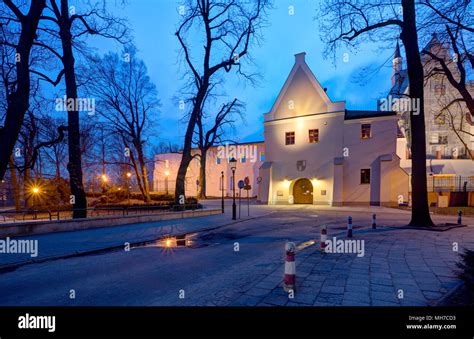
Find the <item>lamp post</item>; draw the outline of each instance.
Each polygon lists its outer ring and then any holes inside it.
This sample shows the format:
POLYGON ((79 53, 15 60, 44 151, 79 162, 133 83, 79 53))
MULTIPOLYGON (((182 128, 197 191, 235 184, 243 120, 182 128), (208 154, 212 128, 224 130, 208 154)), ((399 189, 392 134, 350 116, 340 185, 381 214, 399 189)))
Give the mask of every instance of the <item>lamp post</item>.
POLYGON ((224 173, 225 172, 221 171, 221 192, 222 190, 221 195, 222 193, 221 205, 222 213, 224 213, 224 173))
POLYGON ((104 194, 106 190, 107 181, 108 183, 108 179, 106 175, 107 174, 103 174, 101 175, 102 185, 102 190, 104 194))
POLYGON ((128 172, 126 173, 128 181, 127 184, 128 185, 127 187, 128 189, 127 188, 128 195, 127 193, 128 197, 128 205, 130 205, 130 195, 131 185, 130 185, 132 173, 128 172))
POLYGON ((36 206, 35 207, 36 203, 36 197, 40 192, 39 188, 38 187, 34 187, 32 188, 33 198, 33 205, 35 209, 34 216, 35 221, 37 219, 36 206))
POLYGON ((164 174, 165 174, 165 187, 166 195, 170 194, 169 193, 168 176, 169 178, 170 173, 167 169, 164 174))
POLYGON ((229 162, 231 166, 232 174, 232 185, 233 195, 232 214, 232 220, 236 220, 236 204, 235 197, 236 199, 235 182, 235 173, 237 162, 238 161, 234 158, 231 158, 229 162))

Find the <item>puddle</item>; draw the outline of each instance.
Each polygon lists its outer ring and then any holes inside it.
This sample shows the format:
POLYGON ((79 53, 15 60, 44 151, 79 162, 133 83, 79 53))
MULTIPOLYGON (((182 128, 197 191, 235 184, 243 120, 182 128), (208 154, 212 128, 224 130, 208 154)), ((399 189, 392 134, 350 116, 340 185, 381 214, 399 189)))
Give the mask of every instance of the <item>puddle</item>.
POLYGON ((163 238, 145 245, 144 247, 155 247, 171 249, 173 248, 190 247, 194 247, 196 243, 195 239, 198 233, 191 233, 178 236, 172 236, 163 238))

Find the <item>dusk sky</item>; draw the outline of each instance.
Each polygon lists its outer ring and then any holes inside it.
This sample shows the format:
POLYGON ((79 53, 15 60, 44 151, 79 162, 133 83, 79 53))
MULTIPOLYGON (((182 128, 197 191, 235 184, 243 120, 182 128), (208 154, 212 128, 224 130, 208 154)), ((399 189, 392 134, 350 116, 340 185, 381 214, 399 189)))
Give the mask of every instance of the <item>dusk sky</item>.
MULTIPOLYGON (((323 58, 324 45, 321 41, 318 29, 317 15, 318 1, 296 0, 289 1, 277 0, 268 14, 268 26, 262 32, 264 39, 260 46, 254 45, 250 52, 262 77, 258 87, 254 87, 233 76, 228 77, 224 89, 229 98, 237 97, 246 104, 245 122, 237 126, 236 141, 252 141, 263 140, 263 114, 269 111, 293 66, 295 53, 306 52, 306 61, 322 85, 328 88, 328 94, 333 101, 346 100, 348 109, 376 109, 376 100, 385 95, 390 87, 391 63, 395 42, 389 46, 361 45, 358 52, 349 50, 339 50, 335 63, 331 58, 323 58), (357 82, 364 67, 381 67, 377 72, 365 77, 365 83, 357 82), (289 15, 288 9, 290 5, 294 6, 294 16, 289 15), (349 62, 343 62, 343 55, 349 52, 349 62)), ((182 114, 174 97, 179 97, 179 90, 182 85, 181 79, 184 69, 178 62, 179 46, 174 33, 180 18, 178 11, 179 2, 170 0, 141 0, 129 2, 124 8, 116 9, 116 14, 128 19, 139 55, 145 62, 152 80, 157 87, 161 105, 159 116, 153 117, 160 126, 157 130, 158 140, 170 141, 181 144, 185 129, 185 124, 179 122, 182 114)), ((122 48, 100 39, 99 52, 110 50, 118 51, 122 48)))

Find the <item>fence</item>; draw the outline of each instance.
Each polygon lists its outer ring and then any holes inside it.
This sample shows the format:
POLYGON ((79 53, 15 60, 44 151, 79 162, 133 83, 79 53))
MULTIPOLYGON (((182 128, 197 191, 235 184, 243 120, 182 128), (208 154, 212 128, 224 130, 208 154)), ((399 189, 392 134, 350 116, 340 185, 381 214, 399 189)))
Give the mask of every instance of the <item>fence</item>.
MULTIPOLYGON (((118 216, 146 215, 153 214, 168 213, 173 211, 194 210, 201 208, 200 204, 184 204, 186 205, 164 206, 131 206, 103 208, 94 208, 82 209, 81 211, 87 210, 87 216, 91 218, 97 217, 118 216)), ((80 209, 64 209, 60 210, 8 210, 0 211, 0 222, 16 222, 42 220, 61 220, 72 219, 72 215, 74 211, 78 211, 80 209)))
POLYGON ((474 176, 454 176, 446 177, 436 176, 432 176, 427 178, 428 192, 467 192, 474 191, 474 176))

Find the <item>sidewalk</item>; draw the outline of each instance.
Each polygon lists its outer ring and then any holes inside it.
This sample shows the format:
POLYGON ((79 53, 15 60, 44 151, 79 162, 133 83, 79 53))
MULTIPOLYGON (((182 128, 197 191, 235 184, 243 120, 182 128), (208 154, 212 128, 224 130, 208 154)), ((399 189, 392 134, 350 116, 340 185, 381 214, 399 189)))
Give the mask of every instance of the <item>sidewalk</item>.
MULTIPOLYGON (((293 299, 284 291, 282 283, 284 260, 269 266, 269 270, 250 285, 242 286, 241 295, 232 301, 227 301, 225 305, 242 306, 434 306, 462 283, 457 276, 458 268, 456 264, 460 259, 459 255, 465 249, 474 249, 474 234, 472 225, 467 227, 454 229, 446 232, 436 232, 394 228, 382 228, 375 230, 365 229, 356 231, 352 240, 365 240, 365 255, 359 258, 355 254, 331 253, 321 253, 318 243, 296 252, 296 291, 293 299), (452 250, 455 243, 459 245, 459 250, 452 250)), ((346 240, 345 231, 327 235, 329 239, 334 236, 346 240)))
POLYGON ((10 238, 17 240, 38 240, 38 257, 33 257, 29 254, 10 254, 0 253, 0 270, 13 268, 27 264, 55 259, 84 255, 112 249, 125 248, 125 243, 129 243, 132 248, 134 244, 139 244, 170 236, 176 236, 200 231, 204 231, 253 219, 266 215, 269 211, 252 211, 251 217, 243 217, 239 220, 232 220, 227 207, 225 214, 184 219, 168 220, 153 222, 77 231, 63 232, 48 234, 10 238))

